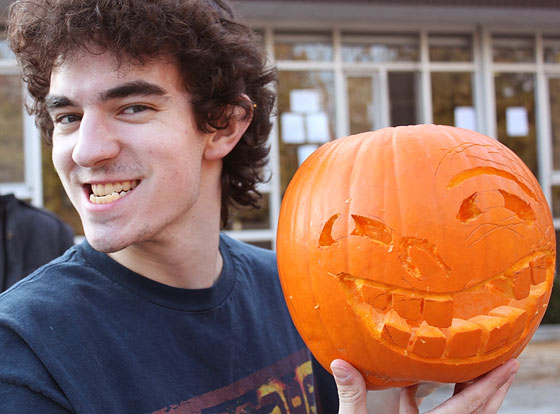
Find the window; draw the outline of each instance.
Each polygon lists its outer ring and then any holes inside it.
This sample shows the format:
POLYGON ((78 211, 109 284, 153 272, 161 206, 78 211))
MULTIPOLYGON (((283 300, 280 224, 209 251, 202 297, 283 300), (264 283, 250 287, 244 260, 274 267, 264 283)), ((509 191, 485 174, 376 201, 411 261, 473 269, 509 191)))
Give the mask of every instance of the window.
POLYGON ((477 130, 475 111, 473 103, 473 81, 471 73, 459 72, 433 72, 431 75, 432 105, 433 121, 435 124, 456 126, 470 129, 477 130))
POLYGON ((21 79, 20 72, 15 59, 7 44, 4 30, 0 25, 0 193, 13 193, 19 198, 30 201, 37 205, 42 204, 40 168, 40 141, 32 119, 25 111, 23 105, 25 98, 25 91, 21 79))
MULTIPOLYGON (((548 90, 550 103, 551 129, 552 146, 553 150, 552 154, 553 166, 554 170, 560 170, 560 78, 550 78, 549 81, 548 90)), ((557 217, 560 217, 559 213, 557 217)))
POLYGON ((429 60, 433 62, 473 62, 472 35, 460 35, 445 33, 439 33, 429 35, 429 60))
POLYGON ((279 75, 278 104, 278 114, 280 169, 280 177, 281 195, 284 193, 294 173, 308 155, 320 145, 333 139, 335 127, 334 122, 335 117, 334 100, 334 73, 327 71, 281 71, 279 75))
POLYGON ((0 74, 0 146, 2 149, 0 152, 0 181, 4 183, 21 183, 25 182, 25 178, 24 165, 25 165, 24 152, 23 110, 23 86, 19 75, 8 75, 0 74))
POLYGON ((274 52, 276 61, 312 61, 316 62, 333 60, 333 50, 332 41, 329 33, 321 33, 289 32, 277 31, 275 35, 274 52))
POLYGON ((343 34, 344 38, 344 42, 341 47, 342 61, 348 63, 363 63, 370 62, 375 63, 398 62, 416 62, 420 59, 418 35, 394 34, 365 34, 348 32, 343 34))
POLYGON ((503 34, 493 36, 493 61, 497 63, 528 63, 535 62, 535 55, 534 38, 529 36, 519 36, 503 34))
POLYGON ((515 152, 528 166, 536 177, 538 177, 538 171, 535 114, 535 78, 533 74, 527 73, 496 73, 494 78, 495 84, 497 127, 499 140, 515 152))

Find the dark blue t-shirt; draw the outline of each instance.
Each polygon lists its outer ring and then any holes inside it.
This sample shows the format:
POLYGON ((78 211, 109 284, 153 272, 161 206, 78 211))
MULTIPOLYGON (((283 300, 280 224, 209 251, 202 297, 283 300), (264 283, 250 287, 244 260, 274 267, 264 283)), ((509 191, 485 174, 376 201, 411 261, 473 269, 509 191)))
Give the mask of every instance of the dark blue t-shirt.
POLYGON ((224 260, 223 272, 215 285, 208 289, 188 290, 167 286, 138 275, 90 247, 87 241, 71 249, 62 257, 41 268, 0 296, 0 413, 19 413, 271 413, 276 407, 283 413, 314 413, 317 390, 314 381, 310 356, 290 320, 278 280, 274 253, 244 244, 222 235, 220 241, 220 250, 224 260))

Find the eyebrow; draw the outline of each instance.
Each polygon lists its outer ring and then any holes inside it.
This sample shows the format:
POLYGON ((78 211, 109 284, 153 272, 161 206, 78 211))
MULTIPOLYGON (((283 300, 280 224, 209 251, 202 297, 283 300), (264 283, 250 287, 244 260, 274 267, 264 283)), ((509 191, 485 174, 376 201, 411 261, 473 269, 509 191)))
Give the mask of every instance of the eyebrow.
POLYGON ((155 84, 139 80, 141 81, 134 81, 125 83, 100 93, 100 100, 104 101, 136 95, 145 96, 165 96, 167 93, 165 89, 155 84))
POLYGON ((530 187, 513 174, 504 170, 492 167, 486 167, 477 167, 463 171, 457 174, 452 178, 447 187, 449 189, 453 188, 461 184, 470 178, 481 175, 495 175, 512 181, 519 185, 523 192, 533 199, 538 201, 538 197, 530 188, 530 187))
MULTIPOLYGON (((112 99, 124 98, 130 96, 156 96, 163 97, 167 95, 167 91, 158 85, 144 81, 139 80, 125 83, 101 92, 98 94, 100 102, 105 102, 112 99)), ((62 95, 47 95, 45 100, 47 111, 51 111, 58 108, 71 106, 75 106, 75 103, 67 97, 62 95)))

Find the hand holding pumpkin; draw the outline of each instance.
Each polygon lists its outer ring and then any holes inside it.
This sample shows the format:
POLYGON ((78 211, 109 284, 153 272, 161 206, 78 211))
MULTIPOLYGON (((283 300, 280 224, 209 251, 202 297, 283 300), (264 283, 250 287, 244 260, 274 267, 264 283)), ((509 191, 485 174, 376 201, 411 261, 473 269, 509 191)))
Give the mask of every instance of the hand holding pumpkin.
MULTIPOLYGON (((490 414, 497 413, 513 381, 519 365, 516 360, 511 360, 506 363, 475 380, 466 383, 456 384, 454 395, 440 405, 424 414, 490 414)), ((335 360, 331 365, 331 369, 335 375, 335 379, 338 387, 340 403, 339 414, 367 414, 366 397, 367 391, 365 382, 360 372, 343 360, 335 360)), ((418 384, 400 389, 400 398, 399 402, 392 401, 382 402, 377 405, 382 407, 384 414, 396 413, 401 414, 419 414, 417 396, 418 384)))

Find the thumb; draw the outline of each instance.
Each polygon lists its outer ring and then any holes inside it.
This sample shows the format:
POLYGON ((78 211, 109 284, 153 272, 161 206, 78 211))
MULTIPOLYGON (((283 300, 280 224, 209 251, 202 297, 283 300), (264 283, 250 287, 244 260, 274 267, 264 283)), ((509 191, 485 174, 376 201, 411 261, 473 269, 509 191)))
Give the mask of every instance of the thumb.
POLYGON ((330 366, 334 376, 338 391, 339 401, 339 414, 367 414, 366 400, 367 392, 365 382, 360 372, 351 365, 343 360, 337 359, 332 362, 330 366))

